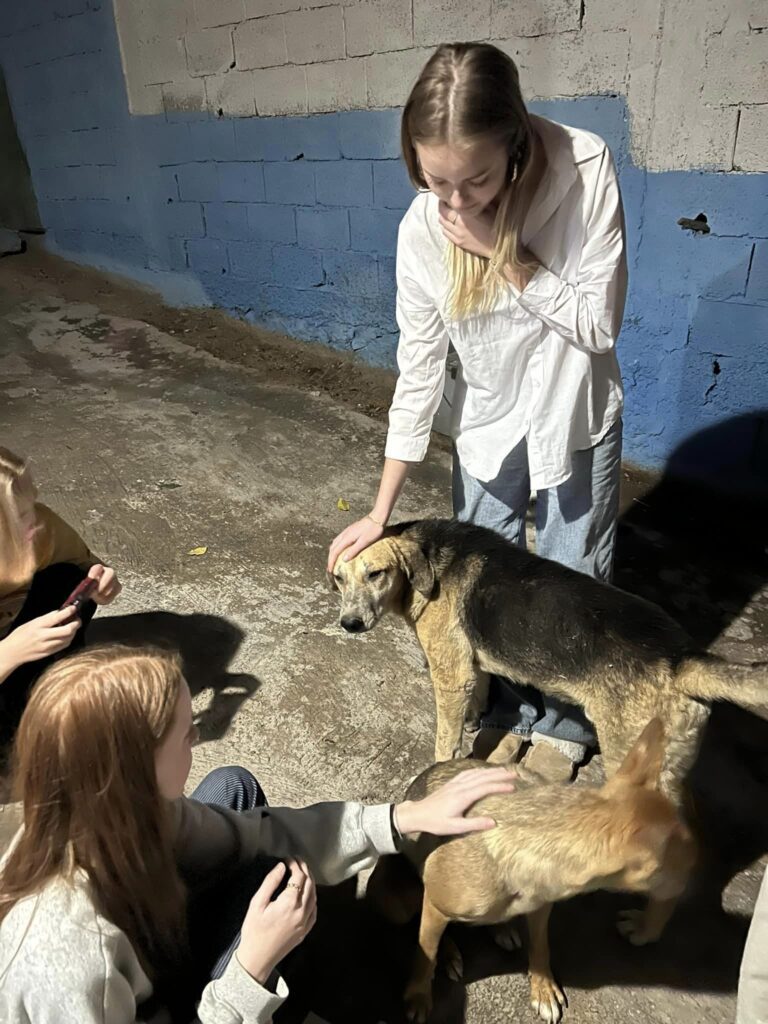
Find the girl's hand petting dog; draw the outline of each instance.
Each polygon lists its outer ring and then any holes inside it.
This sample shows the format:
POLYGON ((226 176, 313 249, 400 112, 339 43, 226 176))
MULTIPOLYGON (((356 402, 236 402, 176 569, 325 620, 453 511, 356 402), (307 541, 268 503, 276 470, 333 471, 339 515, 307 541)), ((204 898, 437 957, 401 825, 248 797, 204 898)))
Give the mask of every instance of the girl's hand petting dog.
POLYGON ((515 774, 506 768, 477 768, 465 770, 426 797, 418 801, 406 801, 395 806, 395 823, 401 835, 423 832, 440 836, 459 835, 472 832, 484 831, 495 827, 496 823, 492 818, 483 816, 465 817, 466 812, 478 801, 493 794, 514 792, 515 774))

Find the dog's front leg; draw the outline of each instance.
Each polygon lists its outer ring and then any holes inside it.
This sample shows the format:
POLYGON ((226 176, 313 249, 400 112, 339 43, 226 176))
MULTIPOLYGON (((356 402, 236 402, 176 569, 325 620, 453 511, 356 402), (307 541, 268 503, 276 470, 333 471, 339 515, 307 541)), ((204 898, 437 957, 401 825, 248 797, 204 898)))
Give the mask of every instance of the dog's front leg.
POLYGON ((678 902, 678 897, 667 899, 656 899, 651 896, 644 910, 629 910, 621 912, 618 917, 617 926, 620 933, 631 943, 638 946, 652 943, 658 941, 671 916, 678 902))
POLYGON ((567 1002, 564 994, 555 982, 551 971, 548 938, 548 925, 552 904, 546 905, 527 915, 529 938, 529 974, 531 993, 531 1007, 547 1024, 557 1024, 560 1020, 567 1002))
POLYGON ((425 889, 422 906, 419 934, 419 946, 414 963, 411 977, 405 992, 406 1013, 409 1019, 417 1024, 424 1024, 430 1015, 432 1007, 432 985, 438 950, 443 933, 449 921, 431 902, 425 889))
POLYGON ((437 678, 433 670, 432 675, 435 693, 437 725, 435 748, 435 761, 445 761, 461 756, 461 748, 464 724, 474 684, 474 677, 465 683, 453 676, 448 680, 437 678))

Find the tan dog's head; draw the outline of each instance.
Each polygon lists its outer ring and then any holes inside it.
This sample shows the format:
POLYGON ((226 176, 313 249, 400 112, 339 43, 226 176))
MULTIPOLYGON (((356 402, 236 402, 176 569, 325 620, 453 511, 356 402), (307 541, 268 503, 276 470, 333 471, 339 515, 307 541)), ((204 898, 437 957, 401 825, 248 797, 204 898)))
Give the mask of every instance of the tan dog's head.
POLYGON ((645 728, 617 773, 602 787, 601 794, 612 806, 610 837, 606 837, 612 849, 613 870, 603 883, 604 887, 624 891, 650 893, 659 900, 673 899, 682 893, 696 857, 696 845, 690 832, 681 820, 672 802, 657 790, 666 747, 663 725, 659 719, 653 719, 645 728))
POLYGON ((399 537, 386 537, 376 542, 348 562, 339 558, 329 579, 330 585, 341 593, 340 625, 349 632, 358 633, 371 630, 387 611, 402 611, 402 600, 410 587, 427 599, 432 593, 435 583, 434 570, 421 548, 413 541, 399 537))

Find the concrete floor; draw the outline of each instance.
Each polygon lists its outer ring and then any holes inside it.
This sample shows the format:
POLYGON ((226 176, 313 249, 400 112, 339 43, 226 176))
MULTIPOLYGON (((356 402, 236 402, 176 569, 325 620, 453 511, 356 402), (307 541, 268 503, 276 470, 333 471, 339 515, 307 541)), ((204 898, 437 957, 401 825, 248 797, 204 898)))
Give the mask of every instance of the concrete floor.
MULTIPOLYGON (((371 506, 383 446, 385 423, 359 411, 360 380, 348 397, 299 365, 322 357, 298 348, 296 377, 269 373, 268 344, 254 331, 250 342, 267 356, 233 362, 209 354, 212 317, 194 322, 125 286, 31 253, 0 262, 0 441, 32 459, 42 498, 80 529, 93 548, 117 568, 125 589, 119 601, 94 619, 90 640, 170 638, 183 652, 203 736, 194 759, 193 784, 215 765, 238 762, 255 770, 272 803, 301 804, 333 796, 375 801, 399 798, 408 780, 430 761, 434 724, 430 687, 415 640, 397 623, 388 621, 370 635, 349 638, 336 626, 337 603, 324 584, 327 542, 344 525, 371 506), (338 498, 350 501, 350 514, 337 510, 338 498)), ((768 726, 728 706, 717 711, 694 782, 708 849, 698 884, 657 949, 637 950, 623 944, 614 931, 615 912, 632 901, 602 894, 558 907, 552 922, 553 964, 570 1000, 567 1021, 719 1022, 732 1020, 739 958, 767 844, 768 726)), ((768 658, 768 573, 764 552, 720 520, 718 538, 728 537, 728 550, 717 551, 698 508, 686 510, 661 486, 626 491, 617 572, 618 583, 662 602, 703 642, 740 661, 768 658)), ((414 936, 371 920, 349 884, 324 895, 320 925, 308 951, 291 1019, 312 1011, 333 1022, 402 1021, 399 996, 414 936)), ((440 980, 434 1021, 493 1024, 530 1019, 523 955, 502 954, 480 930, 456 929, 467 967, 467 986, 440 980)), ((439 443, 406 489, 399 510, 404 517, 449 513, 449 454, 439 443)), ((10 804, 0 814, 6 833, 16 819, 10 804)), ((247 330, 238 326, 241 350, 248 348, 247 330)))

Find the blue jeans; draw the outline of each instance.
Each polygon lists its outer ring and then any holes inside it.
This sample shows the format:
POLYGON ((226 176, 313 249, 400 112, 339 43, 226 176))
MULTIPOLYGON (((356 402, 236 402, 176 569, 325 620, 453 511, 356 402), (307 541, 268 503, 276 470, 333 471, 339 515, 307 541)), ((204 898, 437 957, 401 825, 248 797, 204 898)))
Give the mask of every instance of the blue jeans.
MULTIPOLYGON (((618 420, 596 447, 572 453, 572 474, 562 485, 538 492, 535 509, 536 549, 538 554, 606 582, 612 577, 621 472, 622 422, 618 420)), ((465 472, 454 450, 453 481, 453 508, 456 519, 492 528, 516 545, 526 548, 525 518, 531 495, 526 442, 524 438, 506 457, 497 477, 491 482, 480 482, 465 472)), ((589 747, 597 745, 594 729, 581 709, 529 687, 495 677, 491 679, 488 707, 480 722, 484 727, 501 728, 526 736, 535 733, 589 747)))

